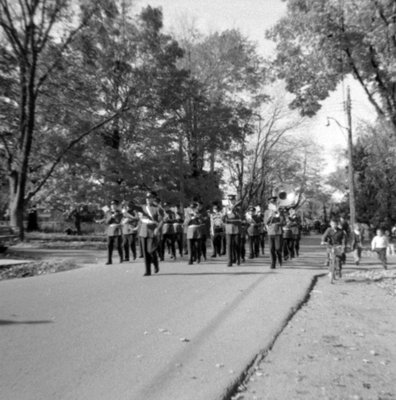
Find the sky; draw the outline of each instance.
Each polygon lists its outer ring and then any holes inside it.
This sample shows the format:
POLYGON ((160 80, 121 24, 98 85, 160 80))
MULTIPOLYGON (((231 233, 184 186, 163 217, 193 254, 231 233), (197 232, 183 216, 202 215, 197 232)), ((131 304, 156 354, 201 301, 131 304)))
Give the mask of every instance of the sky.
MULTIPOLYGON (((135 0, 135 4, 138 8, 150 5, 154 7, 162 7, 165 31, 175 32, 183 19, 193 20, 199 30, 207 34, 217 31, 236 28, 251 40, 256 43, 259 53, 265 56, 271 55, 274 49, 274 44, 265 39, 265 31, 275 25, 278 20, 286 14, 286 2, 279 0, 135 0)), ((368 102, 362 88, 352 79, 346 79, 332 95, 324 101, 322 109, 301 128, 299 133, 310 137, 324 148, 324 155, 327 164, 324 169, 324 173, 330 172, 336 168, 338 161, 335 155, 336 152, 347 147, 346 130, 338 127, 347 125, 343 103, 345 99, 346 88, 349 84, 351 89, 353 133, 362 120, 373 120, 375 115, 374 110, 368 102), (327 117, 330 117, 331 124, 327 126, 327 117), (334 120, 338 120, 339 126, 334 120)))

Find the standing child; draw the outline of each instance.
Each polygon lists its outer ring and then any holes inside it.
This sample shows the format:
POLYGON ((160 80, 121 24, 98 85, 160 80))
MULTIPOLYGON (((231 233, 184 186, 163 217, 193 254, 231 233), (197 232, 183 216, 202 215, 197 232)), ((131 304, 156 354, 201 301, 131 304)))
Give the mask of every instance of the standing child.
POLYGON ((388 239, 384 234, 384 230, 382 229, 377 229, 376 234, 372 240, 371 245, 372 251, 373 251, 377 252, 378 256, 378 257, 382 263, 384 269, 387 269, 387 259, 386 252, 389 244, 388 239))

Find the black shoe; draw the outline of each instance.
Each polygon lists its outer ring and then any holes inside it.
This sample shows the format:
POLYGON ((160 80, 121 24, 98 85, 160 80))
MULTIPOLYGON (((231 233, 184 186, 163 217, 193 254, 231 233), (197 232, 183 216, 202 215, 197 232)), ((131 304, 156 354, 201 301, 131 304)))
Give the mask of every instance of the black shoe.
POLYGON ((212 255, 211 254, 211 258, 216 258, 216 254, 212 255))
POLYGON ((123 263, 125 261, 122 259, 120 259, 120 263, 123 263))
POLYGON ((104 264, 106 265, 111 265, 112 263, 112 261, 109 261, 104 264))
POLYGON ((271 264, 270 269, 275 269, 276 268, 273 264, 272 266, 271 264))
POLYGON ((229 263, 228 262, 227 267, 232 267, 232 265, 233 264, 229 263))
POLYGON ((155 266, 154 272, 157 273, 159 272, 159 266, 155 266))
POLYGON ((188 265, 193 265, 193 261, 190 260, 188 263, 188 265))
POLYGON ((127 258, 123 261, 128 262, 131 260, 128 258, 127 258))
POLYGON ((142 276, 151 276, 151 274, 150 273, 146 273, 142 276))

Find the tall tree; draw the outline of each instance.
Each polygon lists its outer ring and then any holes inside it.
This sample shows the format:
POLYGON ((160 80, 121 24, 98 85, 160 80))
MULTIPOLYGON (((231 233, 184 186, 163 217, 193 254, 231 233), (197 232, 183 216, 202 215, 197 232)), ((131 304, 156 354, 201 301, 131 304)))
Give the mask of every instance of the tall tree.
MULTIPOLYGON (((2 87, 0 110, 1 115, 7 115, 7 124, 3 125, 0 136, 6 155, 5 166, 9 181, 9 208, 11 225, 19 228, 21 239, 24 235, 23 222, 23 214, 25 203, 34 195, 34 191, 28 194, 26 192, 32 150, 38 129, 38 121, 37 108, 49 81, 62 67, 65 53, 76 36, 87 23, 93 10, 86 1, 80 8, 80 23, 76 25, 73 16, 74 12, 69 1, 63 0, 24 0, 17 3, 6 0, 0 0, 0 26, 1 30, 0 53, 0 72, 2 87)), ((66 151, 81 140, 93 130, 106 122, 102 120, 94 126, 87 127, 67 145, 66 151)), ((52 166, 44 177, 44 182, 51 173, 52 166)), ((54 160, 53 167, 57 164, 58 158, 54 160)))
POLYGON ((296 96, 290 106, 297 108, 305 115, 313 115, 320 107, 320 101, 327 97, 345 75, 352 74, 361 85, 379 115, 390 120, 393 125, 393 132, 396 137, 396 2, 392 0, 288 0, 287 14, 267 35, 276 42, 277 54, 275 64, 278 69, 278 76, 287 82, 287 89, 296 96))

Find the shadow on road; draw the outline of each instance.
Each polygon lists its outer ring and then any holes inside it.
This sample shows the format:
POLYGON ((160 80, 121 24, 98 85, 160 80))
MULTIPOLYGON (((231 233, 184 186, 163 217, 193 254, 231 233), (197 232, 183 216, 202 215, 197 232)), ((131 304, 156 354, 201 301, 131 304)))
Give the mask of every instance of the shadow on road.
POLYGON ((26 325, 32 324, 30 325, 37 324, 44 324, 53 323, 53 321, 47 320, 28 321, 24 321, 6 320, 1 320, 0 318, 0 326, 10 325, 23 324, 28 324, 26 325))
POLYGON ((187 272, 185 273, 181 272, 179 273, 175 272, 167 273, 167 272, 156 275, 151 275, 154 276, 192 276, 213 275, 267 275, 275 273, 275 271, 261 272, 248 272, 250 271, 242 272, 212 272, 206 271, 204 272, 187 272))

